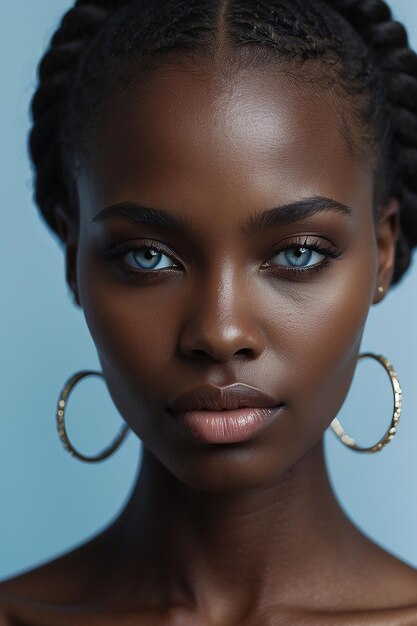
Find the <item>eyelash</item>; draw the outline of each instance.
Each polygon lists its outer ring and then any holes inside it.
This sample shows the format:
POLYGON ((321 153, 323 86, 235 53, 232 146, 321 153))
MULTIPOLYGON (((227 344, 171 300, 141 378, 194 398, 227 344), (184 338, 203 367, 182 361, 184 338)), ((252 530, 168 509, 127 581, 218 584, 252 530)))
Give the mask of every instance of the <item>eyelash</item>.
MULTIPOLYGON (((296 250, 300 248, 305 248, 309 250, 314 251, 325 256, 324 260, 311 266, 303 268, 298 268, 280 265, 267 265, 266 267, 276 273, 288 272, 292 276, 306 276, 322 270, 335 260, 339 259, 343 253, 332 244, 321 239, 317 238, 311 243, 308 236, 303 236, 302 238, 288 239, 281 242, 278 248, 274 250, 272 254, 269 258, 273 258, 280 253, 291 249, 296 250)), ((152 249, 167 256, 176 263, 169 251, 158 242, 154 240, 143 240, 140 246, 136 245, 129 241, 120 243, 111 242, 109 251, 106 255, 107 260, 121 259, 125 257, 129 252, 146 249, 152 249)), ((152 275, 163 273, 164 275, 167 270, 178 269, 178 266, 156 270, 134 270, 123 264, 122 271, 132 276, 137 280, 142 280, 151 279, 152 275)))
MULTIPOLYGON (((112 261, 116 259, 121 259, 129 253, 134 251, 150 249, 156 250, 160 253, 165 255, 175 262, 169 250, 157 241, 153 240, 142 240, 141 245, 134 245, 134 243, 130 241, 120 243, 114 242, 110 242, 110 246, 109 250, 105 255, 105 259, 112 261)), ((156 270, 135 270, 130 268, 125 264, 120 264, 122 271, 137 280, 143 281, 150 280, 157 274, 165 274, 167 270, 178 269, 178 266, 156 270)))
POLYGON ((324 260, 311 266, 303 268, 298 268, 280 265, 269 265, 267 267, 280 273, 285 272, 289 272, 292 276, 296 276, 300 277, 312 274, 323 270, 335 260, 337 260, 343 255, 343 250, 339 250, 330 242, 317 237, 313 241, 309 240, 309 236, 302 237, 284 240, 273 253, 270 258, 272 258, 284 251, 291 250, 296 250, 300 248, 304 248, 316 252, 325 256, 324 260))

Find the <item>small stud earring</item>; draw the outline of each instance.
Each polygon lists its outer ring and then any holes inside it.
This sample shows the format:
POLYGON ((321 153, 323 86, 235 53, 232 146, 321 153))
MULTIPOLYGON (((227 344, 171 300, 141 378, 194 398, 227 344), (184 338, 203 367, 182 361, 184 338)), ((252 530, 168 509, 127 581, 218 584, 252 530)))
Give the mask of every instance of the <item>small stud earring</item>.
POLYGON ((385 291, 383 286, 379 286, 378 288, 378 292, 380 293, 384 293, 384 291, 385 291))

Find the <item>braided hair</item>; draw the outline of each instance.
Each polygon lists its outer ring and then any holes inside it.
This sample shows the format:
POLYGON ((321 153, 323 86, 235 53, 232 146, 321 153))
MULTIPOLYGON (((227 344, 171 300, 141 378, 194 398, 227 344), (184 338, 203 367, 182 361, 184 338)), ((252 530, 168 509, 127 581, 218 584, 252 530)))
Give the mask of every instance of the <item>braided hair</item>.
POLYGON ((400 202, 400 233, 397 243, 395 266, 392 284, 397 283, 410 265, 412 250, 417 244, 417 57, 408 45, 407 34, 402 24, 393 20, 386 2, 378 0, 77 0, 74 7, 65 14, 38 68, 39 83, 31 104, 33 125, 29 137, 29 149, 35 176, 35 200, 44 219, 52 231, 58 234, 55 212, 59 204, 71 218, 79 219, 74 180, 87 152, 87 133, 92 132, 108 95, 142 79, 156 67, 173 61, 178 64, 185 55, 209 63, 238 63, 252 66, 256 63, 274 62, 292 64, 301 86, 312 89, 329 85, 337 89, 347 103, 342 126, 352 151, 371 146, 375 161, 375 206, 395 196, 400 202), (354 145, 352 128, 359 132, 360 141, 354 145))

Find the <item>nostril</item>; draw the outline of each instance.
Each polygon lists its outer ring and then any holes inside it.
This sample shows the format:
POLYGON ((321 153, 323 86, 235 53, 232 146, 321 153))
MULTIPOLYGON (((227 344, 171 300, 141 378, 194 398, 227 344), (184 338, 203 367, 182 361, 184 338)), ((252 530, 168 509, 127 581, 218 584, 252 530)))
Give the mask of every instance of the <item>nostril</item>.
POLYGON ((250 348, 243 348, 236 351, 236 355, 251 356, 253 352, 250 348))
POLYGON ((198 356, 208 356, 208 354, 205 350, 201 349, 194 349, 192 353, 198 356))
MULTIPOLYGON (((215 358, 218 360, 221 358, 220 355, 212 355, 211 352, 207 351, 203 349, 197 349, 197 348, 193 350, 193 355, 198 357, 207 358, 207 357, 211 358, 215 358)), ((252 357, 254 354, 252 349, 248 348, 243 348, 236 351, 228 357, 223 358, 232 358, 233 356, 252 357)))

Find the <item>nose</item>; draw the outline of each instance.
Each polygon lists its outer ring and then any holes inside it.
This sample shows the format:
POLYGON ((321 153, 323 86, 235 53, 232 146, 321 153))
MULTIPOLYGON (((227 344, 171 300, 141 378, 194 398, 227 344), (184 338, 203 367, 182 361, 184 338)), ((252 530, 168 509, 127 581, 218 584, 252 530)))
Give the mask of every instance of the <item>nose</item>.
POLYGON ((252 359, 259 357, 265 348, 265 336, 259 323, 261 304, 249 295, 247 286, 242 280, 238 282, 236 276, 230 271, 226 271, 221 275, 202 282, 194 289, 189 311, 180 335, 179 346, 181 353, 189 358, 219 362, 224 363, 234 358, 241 358, 252 359))

